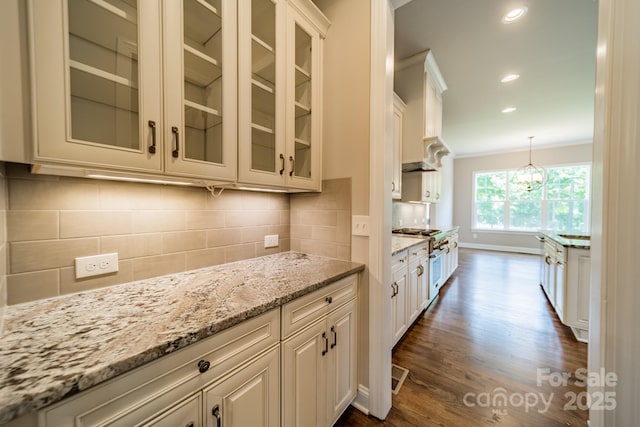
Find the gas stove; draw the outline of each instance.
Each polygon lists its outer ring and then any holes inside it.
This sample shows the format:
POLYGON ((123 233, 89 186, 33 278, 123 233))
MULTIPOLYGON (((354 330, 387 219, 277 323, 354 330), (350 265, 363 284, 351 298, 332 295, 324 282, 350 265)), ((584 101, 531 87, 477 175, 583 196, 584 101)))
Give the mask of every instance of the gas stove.
POLYGON ((441 230, 434 229, 416 228, 401 228, 397 229, 393 229, 391 233, 397 234, 429 238, 430 242, 430 252, 433 252, 435 250, 448 243, 445 239, 447 238, 447 233, 441 230))

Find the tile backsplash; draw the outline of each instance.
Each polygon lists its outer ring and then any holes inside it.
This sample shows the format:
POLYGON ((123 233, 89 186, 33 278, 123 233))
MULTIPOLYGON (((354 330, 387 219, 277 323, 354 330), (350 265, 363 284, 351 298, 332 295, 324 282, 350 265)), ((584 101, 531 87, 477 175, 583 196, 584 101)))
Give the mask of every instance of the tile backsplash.
MULTIPOLYGON (((167 274, 290 250, 290 200, 288 194, 226 190, 216 199, 205 188, 169 186, 36 175, 30 175, 26 165, 6 164, 5 186, 0 183, 0 188, 6 189, 7 208, 0 202, 0 223, 6 218, 6 237, 1 233, 0 252, 9 252, 6 279, 6 303, 12 304, 167 274), (75 280, 74 257, 119 252, 119 273, 75 280), (279 247, 263 249, 266 234, 279 234, 279 247)), ((323 242, 329 233, 334 238, 344 234, 345 218, 336 208, 334 218, 318 219, 323 225, 311 237, 323 242)), ((340 256, 350 242, 340 236, 340 256)))
POLYGON ((322 193, 300 193, 291 195, 291 250, 345 260, 351 260, 351 178, 346 178, 323 181, 322 193))
POLYGON ((396 202, 392 203, 392 229, 405 227, 410 228, 424 228, 430 226, 430 213, 429 204, 396 202))

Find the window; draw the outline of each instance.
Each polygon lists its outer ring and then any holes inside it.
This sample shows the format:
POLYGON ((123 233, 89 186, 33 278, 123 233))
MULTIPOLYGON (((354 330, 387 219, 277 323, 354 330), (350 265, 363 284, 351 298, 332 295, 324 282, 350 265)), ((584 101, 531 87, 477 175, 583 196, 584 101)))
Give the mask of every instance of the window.
POLYGON ((591 166, 584 165, 571 165, 547 168, 547 181, 544 187, 530 192, 518 189, 511 181, 515 170, 508 170, 474 173, 473 229, 516 231, 534 231, 540 229, 547 229, 589 233, 590 220, 589 214, 591 166))

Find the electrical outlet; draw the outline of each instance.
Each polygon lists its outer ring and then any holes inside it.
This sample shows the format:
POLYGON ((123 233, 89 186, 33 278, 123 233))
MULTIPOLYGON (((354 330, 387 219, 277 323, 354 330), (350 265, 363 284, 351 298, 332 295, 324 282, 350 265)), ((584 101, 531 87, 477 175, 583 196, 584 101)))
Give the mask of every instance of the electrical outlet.
POLYGON ((86 277, 101 275, 118 271, 118 253, 110 253, 108 254, 104 254, 75 258, 75 275, 76 279, 86 277))
POLYGON ((273 235, 266 235, 264 238, 264 248, 267 248, 276 247, 280 244, 278 243, 279 235, 277 234, 273 235))

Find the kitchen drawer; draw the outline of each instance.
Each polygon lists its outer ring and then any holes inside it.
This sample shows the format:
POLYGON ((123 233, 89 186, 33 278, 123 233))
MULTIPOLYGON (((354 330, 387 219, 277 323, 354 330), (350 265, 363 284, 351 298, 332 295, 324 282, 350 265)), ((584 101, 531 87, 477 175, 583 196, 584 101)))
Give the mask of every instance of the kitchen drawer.
POLYGON ((282 306, 282 338, 283 340, 292 334, 312 323, 344 303, 356 297, 357 293, 357 273, 292 301, 282 306))
POLYGON ((280 309, 274 309, 158 359, 67 399, 57 404, 40 411, 40 426, 54 427, 71 426, 133 426, 157 416, 187 396, 201 389, 227 373, 239 365, 279 342, 280 320, 280 309), (209 362, 210 367, 202 374, 199 369, 200 360, 209 362))
POLYGON ((200 427, 203 425, 202 420, 202 393, 198 393, 177 404, 159 416, 150 421, 135 426, 138 427, 164 427, 187 426, 200 427))
POLYGON ((405 268, 408 264, 408 250, 404 250, 396 254, 392 257, 391 266, 391 271, 394 272, 401 268, 405 268))
MULTIPOLYGON (((429 253, 429 247, 428 243, 424 243, 413 247, 408 248, 409 263, 413 262, 417 259, 421 259, 425 257, 428 257, 429 253)), ((393 271, 393 266, 392 269, 393 271)))

